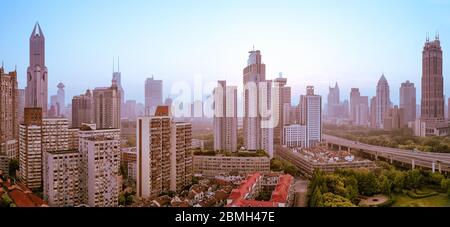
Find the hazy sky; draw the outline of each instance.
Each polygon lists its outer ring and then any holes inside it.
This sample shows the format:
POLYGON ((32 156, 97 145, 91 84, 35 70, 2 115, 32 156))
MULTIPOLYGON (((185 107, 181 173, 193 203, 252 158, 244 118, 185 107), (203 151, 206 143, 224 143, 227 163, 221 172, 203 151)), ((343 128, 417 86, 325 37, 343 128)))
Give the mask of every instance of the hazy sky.
POLYGON ((391 98, 397 104, 400 83, 408 79, 415 83, 420 95, 421 53, 427 32, 432 37, 439 31, 444 53, 445 94, 450 95, 448 57, 445 51, 450 49, 450 0, 365 0, 294 1, 206 0, 153 1, 123 0, 0 0, 0 60, 4 60, 6 69, 12 71, 17 64, 20 86, 24 88, 29 48, 28 40, 36 21, 40 22, 46 38, 46 62, 49 72, 49 96, 56 93, 58 82, 66 84, 66 103, 75 95, 82 93, 88 88, 110 85, 113 57, 120 56, 120 69, 127 99, 144 100, 144 80, 154 74, 155 78, 164 80, 165 96, 169 93, 171 83, 182 80, 190 83, 195 75, 202 75, 206 83, 226 78, 229 84, 242 85, 242 70, 253 45, 262 51, 263 61, 267 66, 267 78, 275 78, 280 71, 288 78, 288 82, 293 88, 294 102, 298 102, 298 96, 304 92, 307 84, 315 85, 319 94, 326 95, 329 85, 339 82, 342 96, 347 99, 351 87, 359 87, 363 95, 374 96, 376 83, 383 71, 391 87, 391 98))

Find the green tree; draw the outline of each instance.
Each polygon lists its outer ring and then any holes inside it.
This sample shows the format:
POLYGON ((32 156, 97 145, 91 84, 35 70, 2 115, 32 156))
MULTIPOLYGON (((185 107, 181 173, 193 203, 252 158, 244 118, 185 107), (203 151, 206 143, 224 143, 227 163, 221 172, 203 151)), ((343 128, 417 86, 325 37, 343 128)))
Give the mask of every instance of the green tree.
POLYGON ((406 173, 405 184, 406 187, 410 189, 416 189, 420 187, 421 185, 422 175, 420 171, 421 170, 415 169, 413 170, 411 170, 406 173))
POLYGON ((342 197, 343 196, 336 195, 332 193, 326 193, 324 194, 323 195, 323 206, 326 207, 356 207, 351 201, 346 198, 342 197))
POLYGON ((9 162, 9 175, 13 177, 16 177, 16 171, 19 170, 19 160, 15 159, 11 159, 9 162))

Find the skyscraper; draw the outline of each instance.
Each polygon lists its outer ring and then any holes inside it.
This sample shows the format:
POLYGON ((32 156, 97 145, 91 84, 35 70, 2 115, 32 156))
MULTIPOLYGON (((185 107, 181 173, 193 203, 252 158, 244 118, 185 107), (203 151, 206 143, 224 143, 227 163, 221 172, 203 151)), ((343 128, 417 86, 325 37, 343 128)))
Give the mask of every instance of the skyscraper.
POLYGON ((340 117, 342 114, 342 106, 340 102, 340 91, 337 81, 334 87, 329 87, 329 91, 327 101, 327 108, 328 114, 327 114, 329 118, 333 118, 340 117))
POLYGON ((154 116, 139 117, 137 121, 137 175, 137 196, 141 198, 147 198, 157 196, 162 192, 171 190, 179 192, 191 183, 193 174, 192 157, 192 127, 190 123, 174 122, 169 115, 169 106, 158 106, 154 116))
POLYGON ((93 92, 95 121, 97 128, 104 129, 120 129, 120 119, 121 119, 120 115, 121 111, 120 110, 121 103, 120 93, 118 89, 117 85, 113 79, 111 87, 95 88, 93 92))
POLYGON ((118 206, 119 191, 121 186, 119 182, 120 170, 120 129, 98 129, 93 126, 89 128, 79 130, 79 149, 80 161, 79 166, 80 182, 81 188, 80 193, 81 201, 86 204, 92 207, 114 207, 118 206))
POLYGON ((145 110, 147 115, 153 115, 155 110, 156 110, 157 106, 162 105, 163 99, 163 81, 161 80, 155 80, 153 76, 151 78, 147 78, 145 82, 145 110))
POLYGON ((65 117, 64 109, 65 107, 65 92, 64 90, 65 86, 64 84, 60 82, 57 86, 58 89, 57 94, 57 104, 58 110, 57 112, 59 117, 65 117))
POLYGON ((121 116, 124 116, 125 112, 125 108, 123 108, 123 106, 125 102, 125 95, 124 90, 121 83, 121 77, 120 66, 120 62, 118 58, 118 67, 116 72, 113 65, 113 74, 112 81, 114 81, 118 88, 119 93, 120 97, 120 102, 121 116))
POLYGON ((6 142, 14 140, 17 144, 18 134, 18 107, 19 101, 18 94, 17 71, 6 73, 5 74, 3 66, 0 69, 0 156, 3 151, 4 153, 6 142))
POLYGON ((353 88, 351 89, 350 98, 350 118, 352 122, 356 122, 357 118, 357 114, 359 106, 360 96, 359 88, 353 88))
POLYGON ((377 101, 376 97, 372 97, 370 100, 370 127, 375 128, 377 127, 376 120, 376 110, 377 112, 376 103, 376 99, 377 101))
POLYGON ((27 70, 27 76, 26 99, 26 107, 37 107, 42 108, 42 112, 44 117, 47 115, 48 91, 48 72, 47 68, 45 64, 45 38, 40 26, 37 22, 30 37, 30 64, 27 70))
POLYGON ((214 98, 215 102, 214 107, 215 114, 214 115, 214 150, 221 151, 236 152, 238 148, 237 147, 237 87, 233 86, 227 86, 226 81, 218 81, 218 87, 214 91, 214 98))
POLYGON ((177 122, 172 122, 171 127, 170 152, 170 191, 180 192, 187 186, 191 185, 192 181, 193 173, 193 155, 191 147, 192 145, 192 127, 191 123, 177 122))
POLYGON ((263 119, 261 115, 266 114, 261 112, 264 106, 269 107, 271 106, 271 81, 267 81, 265 75, 265 64, 262 63, 262 56, 260 50, 252 50, 248 59, 247 64, 243 71, 244 93, 244 112, 243 125, 244 145, 247 150, 254 151, 264 149, 268 154, 273 153, 273 128, 263 126, 262 123, 263 119))
POLYGON ((25 89, 18 89, 18 123, 21 124, 19 123, 23 122, 24 118, 25 98, 25 89))
POLYGON ((301 125, 306 125, 306 147, 315 146, 321 142, 322 136, 322 96, 314 94, 314 86, 308 86, 306 95, 302 95, 300 103, 301 107, 301 125))
POLYGON ((86 93, 78 96, 74 96, 72 100, 72 127, 75 128, 80 128, 83 123, 89 123, 87 124, 93 123, 95 122, 94 111, 94 100, 92 94, 90 90, 87 90, 86 93))
POLYGON ((416 119, 416 89, 414 85, 414 83, 411 83, 409 80, 401 84, 400 91, 400 108, 403 109, 404 115, 404 119, 406 123, 410 122, 414 122, 416 119))
POLYGON ((436 36, 436 40, 432 41, 427 40, 423 49, 422 58, 422 89, 421 112, 421 119, 428 124, 438 123, 444 121, 444 95, 443 91, 444 87, 443 72, 443 54, 438 36, 436 36))
POLYGON ((285 119, 285 115, 287 118, 285 111, 285 106, 290 106, 291 104, 291 87, 287 86, 286 87, 287 82, 287 78, 283 78, 281 73, 280 72, 278 79, 277 77, 274 81, 275 88, 278 89, 278 93, 279 97, 276 111, 278 111, 279 112, 275 114, 275 116, 279 116, 278 119, 278 123, 274 129, 274 143, 279 145, 282 144, 283 138, 283 127, 288 119, 285 119))
POLYGON ((390 93, 389 86, 388 82, 383 74, 378 82, 377 86, 376 95, 376 127, 379 128, 383 128, 384 123, 384 119, 387 114, 389 110, 391 105, 390 98, 390 93))
POLYGON ((137 191, 137 196, 141 198, 147 198, 157 196, 162 192, 170 190, 170 164, 171 158, 170 154, 171 144, 171 119, 168 113, 161 116, 138 117, 137 122, 136 143, 137 141, 137 179, 136 183, 137 191))

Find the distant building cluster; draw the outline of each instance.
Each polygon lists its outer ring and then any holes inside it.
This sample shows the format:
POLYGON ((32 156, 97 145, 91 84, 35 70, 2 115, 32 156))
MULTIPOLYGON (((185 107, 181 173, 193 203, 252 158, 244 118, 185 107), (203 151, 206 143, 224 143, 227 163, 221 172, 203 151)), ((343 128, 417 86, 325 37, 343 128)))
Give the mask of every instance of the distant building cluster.
MULTIPOLYGON (((388 130, 393 130, 410 127, 416 136, 443 136, 450 135, 450 117, 445 115, 444 85, 443 70, 443 53, 438 35, 437 34, 435 40, 431 41, 428 36, 423 49, 422 57, 421 101, 417 104, 416 97, 416 89, 415 84, 408 80, 402 83, 399 89, 399 105, 394 105, 390 98, 391 92, 389 84, 384 74, 380 78, 376 87, 376 96, 369 99, 367 96, 361 96, 359 88, 351 88, 350 101, 349 105, 345 105, 346 101, 341 104, 338 84, 329 88, 328 100, 325 117, 325 122, 335 124, 349 124, 388 130)), ((450 98, 448 107, 450 111, 450 98)))

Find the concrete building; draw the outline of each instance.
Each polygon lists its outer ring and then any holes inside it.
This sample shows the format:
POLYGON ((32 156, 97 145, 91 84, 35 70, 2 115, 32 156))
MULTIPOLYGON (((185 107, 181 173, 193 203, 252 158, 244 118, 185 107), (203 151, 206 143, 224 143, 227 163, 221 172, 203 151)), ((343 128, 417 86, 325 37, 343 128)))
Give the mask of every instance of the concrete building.
POLYGON ((334 87, 329 87, 329 91, 327 99, 327 116, 329 119, 342 118, 344 117, 343 105, 340 100, 340 91, 337 81, 334 87))
POLYGON ((153 115, 155 111, 158 106, 162 105, 163 99, 163 81, 161 80, 155 80, 153 76, 151 78, 147 78, 145 82, 145 111, 146 115, 153 115))
POLYGON ((409 80, 401 84, 400 91, 400 104, 399 108, 403 109, 404 111, 404 115, 406 123, 413 122, 416 120, 416 89, 414 85, 414 83, 411 83, 409 80))
POLYGON ((144 198, 157 197, 160 193, 172 190, 176 191, 180 191, 192 182, 192 127, 190 123, 174 122, 169 114, 169 106, 158 106, 155 112, 155 116, 139 117, 137 120, 137 149, 137 197, 144 198))
POLYGON ((171 124, 170 156, 170 191, 180 192, 192 183, 193 172, 192 159, 193 155, 192 150, 192 127, 190 123, 176 122, 171 124))
POLYGON ((388 82, 383 74, 378 82, 377 86, 376 97, 376 127, 378 128, 382 128, 384 124, 384 119, 387 114, 387 113, 391 106, 390 97, 390 93, 389 86, 388 82))
POLYGON ((3 66, 0 69, 0 156, 2 153, 6 153, 6 144, 12 141, 17 141, 18 137, 18 123, 19 125, 18 107, 19 101, 18 92, 17 71, 6 73, 5 74, 3 66))
MULTIPOLYGON (((450 134, 450 126, 445 122, 444 109, 444 89, 443 66, 443 53, 438 34, 433 42, 427 38, 422 54, 422 81, 421 111, 421 122, 425 122, 425 136, 445 136, 450 134)), ((415 133, 419 135, 423 133, 415 133)))
POLYGON ((245 175, 257 172, 264 173, 270 173, 270 159, 267 157, 249 157, 227 156, 223 156, 219 155, 215 156, 210 156, 194 155, 193 160, 193 164, 194 174, 198 174, 210 178, 223 174, 227 175, 231 173, 241 175, 245 175))
POLYGON ((135 122, 137 115, 136 110, 136 106, 137 104, 135 100, 128 100, 124 103, 123 116, 125 118, 129 118, 127 119, 134 120, 135 122))
POLYGON ((76 206, 82 204, 80 192, 80 174, 79 167, 80 155, 78 150, 66 150, 64 151, 52 151, 43 153, 43 182, 44 200, 46 200, 51 207, 59 207, 76 206))
POLYGON ((136 134, 137 138, 137 174, 137 197, 146 198, 158 196, 161 192, 170 190, 170 154, 171 126, 170 128, 171 119, 167 114, 166 116, 140 117, 137 120, 137 130, 136 134))
POLYGON ((95 124, 96 124, 97 128, 108 129, 120 129, 121 109, 120 111, 121 101, 120 92, 117 85, 114 80, 111 87, 101 88, 95 88, 93 92, 95 124))
POLYGON ((68 133, 68 120, 62 118, 42 119, 42 113, 40 108, 26 108, 24 123, 20 125, 19 132, 19 157, 20 177, 26 186, 32 189, 39 188, 42 186, 42 158, 44 152, 60 151, 67 150, 69 146, 68 133))
POLYGON ((85 123, 90 124, 95 122, 94 109, 94 101, 93 96, 90 90, 87 90, 86 93, 78 96, 74 96, 72 100, 72 127, 75 128, 80 128, 83 123, 85 123))
POLYGON ((29 55, 30 59, 30 64, 27 70, 27 76, 26 99, 26 107, 37 107, 42 108, 42 113, 45 118, 47 116, 48 104, 48 72, 47 68, 45 64, 45 38, 40 26, 37 22, 30 37, 30 51, 29 55))
POLYGON ((261 113, 261 105, 268 107, 272 106, 269 104, 270 99, 271 89, 271 82, 266 80, 265 73, 265 64, 262 63, 262 56, 260 50, 252 50, 248 59, 247 64, 243 71, 244 95, 244 113, 243 124, 244 146, 249 151, 265 150, 269 154, 273 153, 273 127, 269 127, 262 125, 263 120, 262 116, 266 113, 261 113))
POLYGON ((233 86, 227 86, 226 81, 218 81, 218 87, 214 91, 214 98, 215 102, 214 107, 214 151, 221 151, 236 152, 238 148, 237 147, 237 92, 237 87, 233 86))
POLYGON ((287 82, 287 78, 283 78, 281 73, 280 72, 278 79, 277 77, 274 81, 275 90, 276 88, 279 92, 275 94, 278 95, 278 101, 276 109, 277 113, 273 114, 278 117, 276 126, 274 129, 274 144, 279 145, 281 145, 283 141, 283 127, 288 119, 285 119, 286 115, 285 110, 285 106, 290 106, 291 104, 291 87, 287 86, 286 87, 287 82))
POLYGON ((403 108, 399 108, 396 104, 393 108, 390 108, 384 120, 384 127, 382 127, 386 130, 391 130, 400 129, 406 127, 408 125, 405 119, 405 113, 403 108))
POLYGON ((18 91, 18 122, 19 124, 23 122, 24 118, 25 99, 25 89, 17 89, 18 91))
POLYGON ((118 61, 118 67, 116 72, 113 64, 113 69, 112 82, 116 84, 118 88, 118 92, 120 97, 120 105, 121 115, 119 116, 124 117, 125 115, 125 111, 126 109, 124 108, 125 100, 125 94, 124 90, 122 86, 121 80, 120 63, 119 58, 118 61))
POLYGON ((321 142, 322 134, 322 99, 320 95, 314 95, 314 86, 308 86, 306 95, 302 95, 300 103, 301 109, 301 125, 306 125, 306 146, 308 147, 315 146, 321 142))
POLYGON ((283 146, 291 148, 307 147, 306 125, 301 125, 298 124, 294 125, 288 125, 284 126, 284 132, 283 130, 284 135, 283 140, 283 146))
POLYGON ((376 110, 377 112, 376 103, 376 99, 377 101, 376 97, 372 97, 370 101, 370 127, 375 128, 377 127, 376 120, 376 110))
POLYGON ((121 185, 120 174, 120 157, 121 153, 120 138, 120 129, 98 129, 93 125, 85 125, 79 132, 79 143, 80 163, 79 167, 80 173, 80 183, 82 187, 80 194, 83 202, 91 207, 114 207, 118 206, 118 198, 121 185))
POLYGON ((20 170, 19 178, 27 187, 33 189, 42 187, 42 117, 42 112, 41 108, 25 108, 24 122, 20 125, 19 134, 19 172, 20 170))

